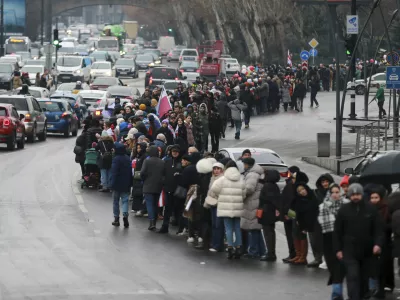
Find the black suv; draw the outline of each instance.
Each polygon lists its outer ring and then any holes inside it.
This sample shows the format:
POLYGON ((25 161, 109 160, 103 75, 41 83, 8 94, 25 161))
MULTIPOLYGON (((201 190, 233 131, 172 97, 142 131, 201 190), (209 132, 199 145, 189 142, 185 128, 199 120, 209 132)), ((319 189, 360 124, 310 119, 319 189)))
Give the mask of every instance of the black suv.
POLYGON ((183 74, 176 68, 164 67, 154 67, 154 68, 150 70, 146 73, 145 82, 145 87, 154 87, 158 85, 162 85, 163 84, 165 80, 183 80, 187 78, 181 75, 183 74))

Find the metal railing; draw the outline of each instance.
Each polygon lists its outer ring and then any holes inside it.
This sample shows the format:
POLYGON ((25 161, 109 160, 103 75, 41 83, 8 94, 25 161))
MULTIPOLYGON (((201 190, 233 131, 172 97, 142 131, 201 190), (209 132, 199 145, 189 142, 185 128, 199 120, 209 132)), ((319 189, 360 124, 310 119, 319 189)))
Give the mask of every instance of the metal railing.
POLYGON ((399 122, 392 119, 384 119, 380 120, 374 121, 363 126, 355 128, 356 132, 356 140, 355 155, 361 155, 371 150, 381 151, 396 150, 400 148, 399 137, 399 122))

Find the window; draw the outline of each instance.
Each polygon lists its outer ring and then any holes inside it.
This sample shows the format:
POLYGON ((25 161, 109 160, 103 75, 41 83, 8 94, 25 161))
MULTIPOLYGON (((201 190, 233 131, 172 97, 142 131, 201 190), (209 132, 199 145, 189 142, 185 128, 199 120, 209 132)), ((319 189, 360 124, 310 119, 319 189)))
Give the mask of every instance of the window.
POLYGON ((183 50, 182 52, 182 56, 197 56, 197 52, 194 50, 183 50))
POLYGON ((24 98, 15 98, 4 97, 0 98, 0 103, 12 104, 17 110, 18 111, 29 111, 27 100, 24 98))
POLYGON ((6 108, 2 107, 0 107, 0 117, 4 117, 8 116, 6 108))
POLYGON ((16 109, 14 108, 12 108, 12 114, 15 118, 19 119, 19 115, 16 109))
POLYGON ((41 110, 40 106, 36 100, 37 99, 32 99, 32 101, 33 107, 35 111, 41 111, 41 110))
POLYGON ((382 74, 375 76, 374 79, 376 81, 386 81, 386 74, 382 74))
POLYGON ((175 69, 167 68, 155 68, 152 70, 152 74, 153 78, 162 79, 174 79, 178 77, 177 71, 175 69))
POLYGON ((63 111, 65 110, 63 104, 61 102, 57 102, 47 101, 45 102, 40 102, 40 105, 41 107, 46 109, 46 111, 51 112, 58 112, 63 111))

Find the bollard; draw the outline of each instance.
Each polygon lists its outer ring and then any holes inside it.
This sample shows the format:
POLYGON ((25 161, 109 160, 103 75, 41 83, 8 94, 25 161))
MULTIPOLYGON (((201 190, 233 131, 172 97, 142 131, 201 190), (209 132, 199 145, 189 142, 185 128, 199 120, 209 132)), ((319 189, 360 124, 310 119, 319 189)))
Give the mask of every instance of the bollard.
POLYGON ((331 149, 330 140, 330 133, 317 133, 317 139, 318 157, 330 157, 330 147, 331 149))

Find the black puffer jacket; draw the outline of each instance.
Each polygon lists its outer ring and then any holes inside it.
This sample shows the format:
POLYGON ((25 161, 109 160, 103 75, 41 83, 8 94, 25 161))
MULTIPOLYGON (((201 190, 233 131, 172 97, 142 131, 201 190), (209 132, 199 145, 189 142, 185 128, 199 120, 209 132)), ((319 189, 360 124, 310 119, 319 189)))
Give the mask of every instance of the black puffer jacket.
POLYGON ((178 182, 179 175, 182 173, 183 169, 181 162, 181 160, 179 157, 175 159, 172 157, 170 157, 166 159, 165 160, 164 166, 165 170, 164 191, 167 192, 173 193, 176 189, 178 182))
POLYGON ((296 220, 299 226, 300 230, 304 230, 308 232, 313 232, 316 224, 319 210, 317 205, 319 205, 314 193, 307 184, 299 182, 295 184, 295 191, 299 186, 303 186, 307 192, 307 196, 302 196, 296 192, 295 200, 294 199, 293 207, 296 214, 296 220))
POLYGON ((277 183, 280 179, 280 175, 278 171, 274 170, 268 170, 265 180, 265 183, 261 191, 260 196, 259 208, 263 209, 263 213, 262 218, 258 220, 260 224, 265 225, 269 225, 275 223, 278 219, 276 216, 276 210, 281 211, 281 195, 280 190, 277 183))
POLYGON ((327 195, 328 189, 324 189, 322 186, 322 181, 327 180, 328 180, 330 184, 334 182, 334 180, 332 176, 330 174, 326 173, 327 174, 323 174, 317 179, 316 184, 315 194, 317 198, 318 202, 318 204, 321 204, 324 200, 327 195))
POLYGON ((100 169, 110 169, 112 164, 112 150, 114 147, 114 141, 112 137, 110 136, 102 136, 95 149, 101 153, 99 154, 97 164, 100 169), (107 152, 110 155, 103 155, 107 152))

